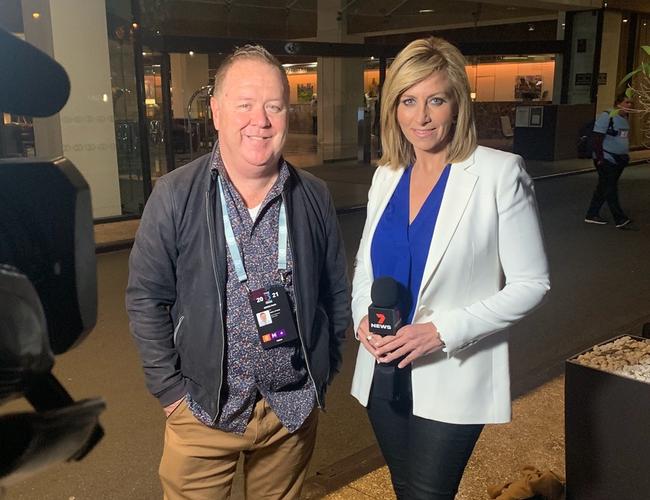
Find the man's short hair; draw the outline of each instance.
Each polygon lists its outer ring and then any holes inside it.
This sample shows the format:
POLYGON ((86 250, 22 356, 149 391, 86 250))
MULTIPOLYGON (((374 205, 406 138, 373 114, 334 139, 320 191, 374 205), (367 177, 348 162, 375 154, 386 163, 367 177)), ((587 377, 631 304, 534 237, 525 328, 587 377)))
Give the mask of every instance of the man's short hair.
POLYGON ((222 88, 227 72, 234 63, 240 60, 257 60, 268 64, 278 69, 280 73, 283 83, 287 100, 289 95, 289 84, 287 74, 279 60, 264 48, 260 45, 254 45, 249 44, 236 48, 233 53, 229 54, 220 65, 215 74, 213 92, 213 96, 217 96, 222 88))
POLYGON ((625 91, 616 95, 614 103, 614 105, 618 105, 619 104, 628 98, 625 91))

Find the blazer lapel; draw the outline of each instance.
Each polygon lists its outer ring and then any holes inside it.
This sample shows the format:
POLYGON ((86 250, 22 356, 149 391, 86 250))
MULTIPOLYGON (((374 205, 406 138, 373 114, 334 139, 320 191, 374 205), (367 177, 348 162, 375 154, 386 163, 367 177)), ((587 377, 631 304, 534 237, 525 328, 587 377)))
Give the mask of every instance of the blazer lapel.
POLYGON ((466 170, 474 164, 474 153, 470 158, 460 163, 452 165, 433 235, 418 297, 421 295, 422 291, 428 284, 440 262, 456 230, 469 201, 478 177, 466 170))

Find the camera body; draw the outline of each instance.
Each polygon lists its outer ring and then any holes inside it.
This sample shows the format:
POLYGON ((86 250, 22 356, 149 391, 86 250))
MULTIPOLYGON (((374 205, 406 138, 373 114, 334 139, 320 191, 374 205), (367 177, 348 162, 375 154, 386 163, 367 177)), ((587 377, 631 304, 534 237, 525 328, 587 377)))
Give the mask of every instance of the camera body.
MULTIPOLYGON (((57 354, 64 353, 82 341, 95 325, 97 317, 97 281, 92 210, 89 186, 72 163, 65 158, 47 159, 16 159, 0 160, 0 302, 0 404, 14 398, 25 397, 36 411, 0 415, 0 487, 13 483, 59 462, 82 459, 104 436, 99 417, 106 404, 99 398, 75 402, 51 372, 57 354)), ((70 86, 66 72, 58 63, 32 46, 0 28, 0 88, 0 111, 21 115, 43 117, 57 113, 68 99, 70 86)))

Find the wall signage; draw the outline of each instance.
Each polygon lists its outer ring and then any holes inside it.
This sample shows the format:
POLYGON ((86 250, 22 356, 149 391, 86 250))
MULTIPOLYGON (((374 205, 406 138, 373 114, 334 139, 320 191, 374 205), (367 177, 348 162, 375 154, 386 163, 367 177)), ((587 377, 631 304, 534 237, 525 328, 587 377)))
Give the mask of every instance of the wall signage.
POLYGON ((586 52, 587 48, 587 39, 583 39, 578 39, 577 42, 577 51, 578 53, 582 53, 586 52))
POLYGON ((517 106, 515 113, 515 127, 524 128, 541 128, 543 125, 543 116, 544 106, 517 106))

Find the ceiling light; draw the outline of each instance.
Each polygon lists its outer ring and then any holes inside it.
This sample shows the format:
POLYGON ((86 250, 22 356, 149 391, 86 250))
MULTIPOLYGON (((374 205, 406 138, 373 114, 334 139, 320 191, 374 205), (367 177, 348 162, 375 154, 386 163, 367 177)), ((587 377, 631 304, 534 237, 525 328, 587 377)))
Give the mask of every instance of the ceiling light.
POLYGON ((134 29, 138 29, 139 26, 137 22, 133 22, 132 24, 132 28, 134 29))
POLYGON ((303 67, 316 68, 317 66, 317 62, 312 62, 308 63, 283 63, 282 66, 286 69, 288 69, 294 67, 303 67))
POLYGON ((623 18, 622 22, 625 23, 629 22, 628 21, 628 19, 627 18, 623 18))
POLYGON ((528 27, 528 31, 535 31, 535 26, 533 24, 529 24, 528 27))
POLYGON ((32 15, 33 19, 39 19, 40 17, 40 13, 38 12, 33 12, 32 15))
POLYGON ((419 12, 421 14, 433 13, 436 11, 433 9, 420 9, 419 12))

